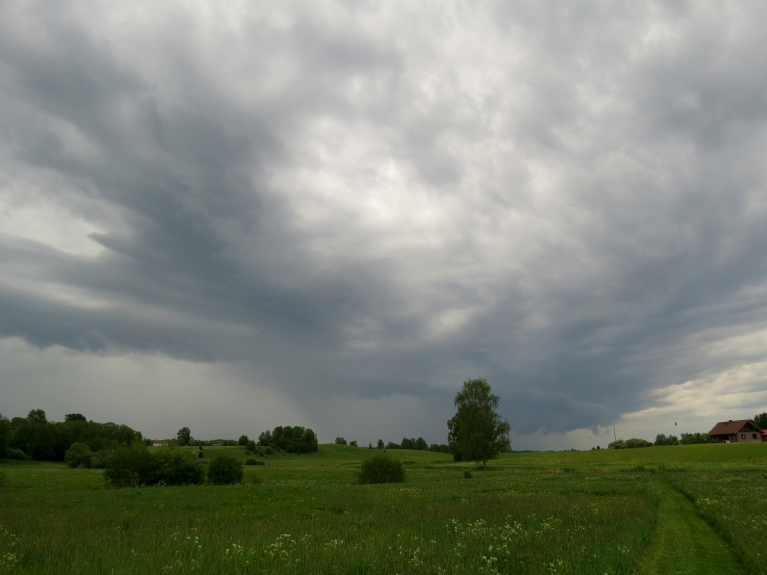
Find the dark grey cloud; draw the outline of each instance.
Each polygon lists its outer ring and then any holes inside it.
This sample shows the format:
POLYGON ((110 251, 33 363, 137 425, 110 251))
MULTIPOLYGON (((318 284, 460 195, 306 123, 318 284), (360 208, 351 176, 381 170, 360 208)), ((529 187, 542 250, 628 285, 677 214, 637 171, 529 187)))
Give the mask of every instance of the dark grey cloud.
POLYGON ((756 4, 725 8, 715 3, 514 3, 473 9, 458 5, 431 14, 428 7, 287 4, 267 11, 202 17, 180 4, 137 28, 97 12, 39 4, 0 6, 0 120, 3 206, 34 221, 34 210, 49 205, 62 221, 40 232, 11 231, 0 236, 0 337, 18 337, 43 350, 55 346, 106 356, 136 353, 235 366, 241 380, 257 380, 299 403, 342 396, 368 403, 405 395, 435 406, 423 419, 441 425, 456 389, 469 377, 489 378, 515 431, 559 432, 608 424, 620 415, 652 406, 649 391, 764 358, 759 350, 747 357, 709 353, 715 343, 762 332, 767 324, 766 175, 760 158, 765 138, 767 68, 756 4), (64 252, 55 239, 79 221, 92 226, 93 253, 64 252))

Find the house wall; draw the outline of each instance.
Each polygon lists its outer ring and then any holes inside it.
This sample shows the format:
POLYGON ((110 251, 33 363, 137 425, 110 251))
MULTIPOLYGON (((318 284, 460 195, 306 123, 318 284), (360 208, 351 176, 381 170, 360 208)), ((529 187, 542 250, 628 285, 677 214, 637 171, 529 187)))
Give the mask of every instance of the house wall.
POLYGON ((737 442, 760 442, 762 441, 760 433, 751 431, 740 431, 737 435, 737 442), (745 438, 741 437, 745 434, 745 438))
POLYGON ((759 432, 747 431, 741 431, 736 434, 722 435, 713 436, 716 441, 721 442, 762 442, 763 440, 759 432), (745 435, 745 438, 742 438, 741 435, 745 435), (757 437, 752 437, 755 435, 757 437))

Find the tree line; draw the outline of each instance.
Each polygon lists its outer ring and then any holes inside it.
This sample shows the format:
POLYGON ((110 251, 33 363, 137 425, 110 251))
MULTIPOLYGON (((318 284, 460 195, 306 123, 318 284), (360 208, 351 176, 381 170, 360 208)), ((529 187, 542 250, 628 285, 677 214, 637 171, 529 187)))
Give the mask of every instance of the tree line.
POLYGON ((244 446, 248 452, 256 452, 270 454, 276 450, 297 454, 317 452, 319 444, 317 435, 312 429, 301 426, 277 426, 273 430, 260 433, 257 442, 243 434, 237 441, 232 443, 236 445, 244 446))
POLYGON ((659 446, 685 445, 713 443, 717 442, 706 433, 682 433, 680 437, 673 435, 658 434, 654 443, 649 441, 637 438, 626 440, 620 439, 609 444, 607 449, 620 449, 659 446))
MULTIPOLYGON (((368 449, 393 450, 404 449, 448 453, 449 449, 448 445, 442 444, 428 444, 421 436, 417 439, 403 437, 401 443, 390 442, 386 443, 381 439, 378 440, 376 447, 369 443, 368 449)), ((335 444, 347 445, 346 441, 342 436, 335 439, 335 444)), ((349 446, 358 446, 356 441, 349 442, 349 446)))
POLYGON ((0 457, 7 458, 55 461, 63 461, 67 452, 74 443, 85 444, 95 457, 103 457, 121 445, 129 445, 136 442, 144 442, 142 434, 126 425, 109 422, 101 423, 87 420, 82 414, 76 413, 66 414, 64 422, 54 422, 48 421, 44 410, 36 409, 30 411, 27 417, 15 417, 10 420, 0 414, 0 457))

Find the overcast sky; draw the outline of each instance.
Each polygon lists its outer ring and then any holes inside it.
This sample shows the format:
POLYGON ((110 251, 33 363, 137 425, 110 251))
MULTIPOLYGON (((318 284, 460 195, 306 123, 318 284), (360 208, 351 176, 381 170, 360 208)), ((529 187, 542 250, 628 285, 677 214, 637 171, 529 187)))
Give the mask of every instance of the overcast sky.
POLYGON ((55 421, 70 412, 130 425, 151 437, 169 437, 186 424, 197 438, 252 436, 277 425, 308 425, 327 443, 340 435, 364 443, 420 436, 444 444, 454 396, 466 378, 488 378, 511 425, 514 449, 604 447, 613 436, 654 438, 656 434, 707 431, 719 420, 750 417, 767 409, 767 44, 764 2, 681 1, 311 2, 1 2, 0 10, 0 412, 10 418, 40 407, 55 421))

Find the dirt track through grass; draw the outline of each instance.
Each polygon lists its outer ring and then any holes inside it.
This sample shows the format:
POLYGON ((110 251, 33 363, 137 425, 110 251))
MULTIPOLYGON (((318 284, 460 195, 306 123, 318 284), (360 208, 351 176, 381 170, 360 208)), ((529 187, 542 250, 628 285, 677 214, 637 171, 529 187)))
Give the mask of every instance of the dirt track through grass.
POLYGON ((658 514, 658 525, 652 541, 637 565, 634 575, 738 575, 746 573, 737 561, 730 548, 714 530, 698 516, 692 503, 674 488, 660 474, 657 481, 658 494, 660 502, 658 514))

